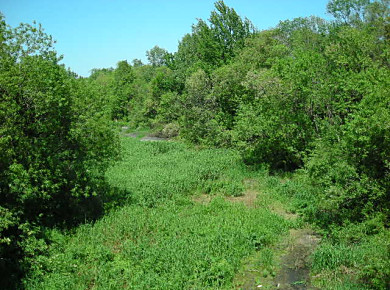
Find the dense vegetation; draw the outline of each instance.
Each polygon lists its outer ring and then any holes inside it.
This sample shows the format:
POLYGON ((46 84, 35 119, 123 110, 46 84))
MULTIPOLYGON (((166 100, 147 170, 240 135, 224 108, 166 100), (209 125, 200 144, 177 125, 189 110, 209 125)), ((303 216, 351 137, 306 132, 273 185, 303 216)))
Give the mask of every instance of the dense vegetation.
POLYGON ((289 223, 279 216, 266 209, 247 208, 241 204, 232 204, 219 197, 207 204, 201 204, 186 197, 195 192, 221 193, 239 195, 243 190, 242 179, 251 177, 260 178, 265 172, 254 172, 243 170, 239 161, 239 156, 233 151, 218 149, 196 151, 188 149, 182 144, 174 143, 153 142, 149 143, 127 138, 122 140, 125 158, 106 173, 110 183, 127 191, 125 195, 131 204, 111 212, 97 223, 80 227, 74 234, 66 236, 55 233, 49 257, 43 256, 36 260, 35 270, 26 282, 26 288, 41 289, 71 288, 76 289, 88 287, 105 289, 110 288, 153 289, 183 289, 194 288, 225 289, 231 287, 234 275, 240 265, 240 260, 257 249, 261 249, 272 243, 287 230, 289 223))
POLYGON ((292 172, 291 178, 282 184, 277 183, 270 192, 293 199, 295 209, 325 237, 313 256, 312 274, 317 276, 320 287, 371 288, 385 289, 390 286, 390 209, 390 9, 388 0, 330 0, 326 10, 335 18, 331 21, 313 17, 282 21, 273 29, 258 31, 248 19, 244 19, 221 1, 217 1, 208 21, 199 20, 182 39, 175 54, 156 46, 146 52, 149 63, 120 61, 116 68, 93 69, 89 78, 79 78, 59 64, 60 59, 52 48, 52 40, 37 26, 23 25, 13 30, 0 18, 0 107, 0 213, 0 271, 8 276, 4 286, 9 287, 26 272, 25 286, 57 288, 66 285, 83 288, 87 285, 116 288, 134 285, 141 288, 155 283, 155 288, 230 287, 241 260, 257 248, 253 232, 262 237, 261 246, 272 244, 272 235, 281 235, 288 228, 269 212, 232 205, 218 199, 209 205, 194 204, 188 197, 197 192, 240 195, 243 190, 242 181, 250 174, 247 168, 267 168, 271 173, 292 172), (198 152, 176 143, 147 144, 125 139, 120 147, 113 125, 120 123, 135 128, 148 127, 161 136, 173 137, 198 148, 198 152), (78 227, 73 234, 59 231, 96 218, 117 206, 96 224, 78 227), (109 167, 118 155, 121 146, 123 159, 113 167, 109 167), (160 269, 158 265, 169 265, 170 270, 160 269), (120 272, 123 279, 113 280, 120 272), (140 264, 131 264, 136 256, 140 264), (110 238, 103 233, 109 229, 110 238))
POLYGON ((78 81, 58 63, 60 59, 52 48, 52 39, 44 34, 40 26, 22 25, 14 29, 7 26, 1 16, 0 21, 0 90, 1 94, 0 107, 0 213, 0 252, 1 256, 0 269, 3 287, 8 288, 29 265, 31 260, 40 251, 46 248, 43 228, 74 226, 80 222, 98 217, 103 211, 103 197, 106 187, 104 180, 104 172, 111 160, 119 151, 118 135, 113 130, 106 113, 101 111, 98 90, 90 90, 87 84, 78 81))

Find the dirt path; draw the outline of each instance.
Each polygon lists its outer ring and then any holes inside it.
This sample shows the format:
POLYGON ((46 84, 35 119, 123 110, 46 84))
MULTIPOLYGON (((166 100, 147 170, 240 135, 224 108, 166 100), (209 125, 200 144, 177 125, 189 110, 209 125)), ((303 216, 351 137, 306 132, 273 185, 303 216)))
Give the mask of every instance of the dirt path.
POLYGON ((288 242, 280 245, 278 245, 285 248, 285 253, 280 258, 280 265, 281 267, 273 281, 276 288, 283 289, 317 289, 312 287, 310 281, 310 254, 314 251, 320 240, 319 236, 314 233, 312 229, 292 229, 289 233, 289 238, 288 242))
MULTIPOLYGON (((140 141, 166 141, 170 140, 168 138, 158 137, 150 135, 148 135, 141 138, 140 137, 140 141)), ((126 126, 124 126, 121 128, 123 136, 133 138, 137 138, 141 135, 140 134, 135 132, 131 133, 124 133, 130 128, 126 126)))
MULTIPOLYGON (((283 289, 287 290, 294 289, 298 290, 307 289, 317 289, 311 286, 310 279, 310 255, 314 250, 320 241, 320 237, 310 228, 299 228, 289 230, 289 235, 271 248, 261 250, 245 260, 241 270, 234 279, 235 283, 237 289, 283 289), (274 255, 273 259, 276 267, 271 267, 265 268, 260 265, 264 255, 268 255, 271 251, 274 255)), ((288 220, 296 220, 298 215, 288 212, 282 203, 274 199, 267 194, 258 189, 257 182, 253 180, 248 180, 244 182, 247 189, 242 196, 236 197, 226 197, 225 199, 231 202, 238 202, 243 203, 248 207, 256 208, 259 207, 264 207, 268 208, 277 214, 288 220)), ((210 203, 212 196, 204 194, 194 198, 194 202, 205 203, 210 203)))

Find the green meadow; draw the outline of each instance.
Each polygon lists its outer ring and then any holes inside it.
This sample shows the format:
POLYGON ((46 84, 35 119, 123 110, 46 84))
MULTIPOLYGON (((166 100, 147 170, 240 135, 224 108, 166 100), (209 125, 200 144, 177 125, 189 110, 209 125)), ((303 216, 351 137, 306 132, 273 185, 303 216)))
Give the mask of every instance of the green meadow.
POLYGON ((243 203, 230 201, 226 197, 245 196, 245 179, 260 180, 267 172, 251 171, 243 166, 236 152, 230 150, 210 149, 193 150, 177 142, 142 142, 136 139, 123 137, 122 142, 122 160, 108 170, 107 175, 110 184, 121 189, 121 193, 125 195, 121 206, 117 206, 97 222, 80 226, 73 233, 63 234, 53 230, 50 234, 53 241, 49 249, 50 255, 38 258, 35 269, 25 282, 26 288, 37 289, 117 289, 121 288, 138 289, 221 289, 232 288, 234 276, 241 267, 243 259, 262 249, 272 246, 281 236, 286 235, 291 223, 261 204, 249 208, 243 203), (207 202, 200 201, 206 196, 210 197, 207 202))

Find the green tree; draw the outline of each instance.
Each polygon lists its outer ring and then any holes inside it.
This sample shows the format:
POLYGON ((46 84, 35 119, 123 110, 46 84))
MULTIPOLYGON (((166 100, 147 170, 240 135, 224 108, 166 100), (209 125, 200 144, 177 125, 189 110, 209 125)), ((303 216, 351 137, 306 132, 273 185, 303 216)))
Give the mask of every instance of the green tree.
POLYGON ((135 77, 132 66, 126 61, 119 61, 114 72, 114 95, 115 97, 112 106, 112 120, 123 120, 127 118, 129 114, 129 104, 133 96, 133 84, 135 77))
POLYGON ((2 258, 0 272, 10 278, 6 280, 1 279, 2 288, 12 288, 22 272, 29 266, 29 261, 40 251, 45 250, 45 243, 42 237, 42 227, 71 225, 97 216, 102 209, 101 201, 104 190, 104 173, 111 159, 117 152, 117 138, 104 115, 99 113, 99 108, 94 107, 94 98, 89 91, 79 87, 79 83, 58 63, 59 59, 53 49, 51 37, 46 35, 41 27, 23 24, 15 29, 11 28, 0 18, 0 176, 0 251, 2 258))
POLYGON ((242 19, 233 8, 229 8, 223 1, 216 1, 215 6, 216 10, 212 11, 209 19, 211 31, 220 51, 220 57, 223 63, 225 63, 235 55, 235 50, 244 47, 245 39, 252 35, 255 30, 253 25, 248 18, 242 19))
POLYGON ((327 12, 332 15, 336 18, 336 20, 351 24, 357 24, 363 21, 364 15, 364 10, 366 6, 370 3, 370 0, 331 0, 327 5, 327 12))
POLYGON ((229 62, 235 55, 236 51, 243 47, 246 39, 252 35, 255 31, 254 27, 248 19, 242 19, 233 8, 229 8, 222 0, 215 3, 215 10, 211 12, 208 23, 200 18, 197 23, 192 26, 192 33, 185 35, 179 45, 177 53, 175 53, 173 58, 174 66, 180 71, 182 75, 188 76, 200 69, 209 73, 214 69, 229 62))
POLYGON ((190 141, 196 143, 201 143, 209 137, 212 133, 212 128, 210 128, 210 121, 214 120, 215 112, 215 100, 209 95, 211 88, 211 84, 210 79, 205 71, 200 69, 191 75, 186 81, 186 93, 183 97, 183 115, 181 119, 182 135, 190 141))
POLYGON ((140 59, 133 59, 132 63, 133 65, 133 67, 139 67, 144 65, 140 59))
POLYGON ((146 52, 146 55, 149 62, 152 66, 156 67, 165 65, 167 62, 168 52, 164 49, 156 45, 151 49, 146 52))

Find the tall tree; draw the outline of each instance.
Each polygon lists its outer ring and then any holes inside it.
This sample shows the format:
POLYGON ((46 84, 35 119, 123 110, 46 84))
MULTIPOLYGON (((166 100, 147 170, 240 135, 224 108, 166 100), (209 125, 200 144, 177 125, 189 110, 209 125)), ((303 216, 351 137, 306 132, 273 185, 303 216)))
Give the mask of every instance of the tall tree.
POLYGON ((115 99, 113 103, 112 118, 115 119, 125 119, 129 112, 129 103, 133 95, 132 84, 134 81, 135 77, 132 66, 125 60, 118 62, 117 67, 114 72, 114 89, 115 99))
POLYGON ((117 151, 115 135, 106 119, 96 109, 93 96, 89 91, 80 89, 78 81, 62 66, 58 64, 59 59, 52 47, 52 38, 45 34, 40 26, 22 24, 16 30, 7 26, 0 15, 0 257, 0 273, 10 279, 0 279, 0 288, 9 289, 16 288, 11 283, 15 281, 22 259, 25 263, 46 245, 40 239, 42 227, 74 224, 94 215, 100 210, 99 201, 104 181, 104 173, 110 159, 117 151))
POLYGON ((166 64, 167 60, 168 53, 167 50, 163 49, 156 45, 151 49, 146 52, 146 55, 148 60, 151 65, 156 67, 161 66, 166 64))
POLYGON ((369 4, 370 0, 331 0, 327 5, 327 12, 333 15, 336 19, 340 19, 345 22, 361 20, 363 16, 363 7, 368 4, 369 4))
POLYGON ((236 51, 244 47, 246 38, 250 37, 255 31, 253 24, 247 19, 242 19, 233 8, 229 8, 222 0, 215 3, 215 8, 207 22, 201 19, 192 27, 192 33, 185 35, 179 45, 178 51, 174 56, 174 60, 178 69, 187 76, 201 69, 209 73, 214 69, 229 62, 235 56, 236 51))
POLYGON ((210 28, 212 32, 213 36, 219 47, 221 59, 224 63, 235 55, 235 49, 243 47, 245 39, 251 35, 255 30, 253 25, 248 18, 242 19, 233 8, 229 8, 223 1, 216 1, 215 6, 216 10, 212 11, 209 19, 210 23, 210 28))

